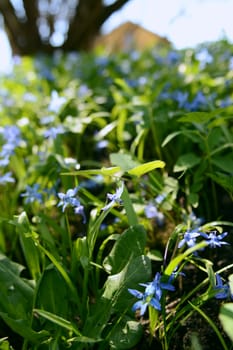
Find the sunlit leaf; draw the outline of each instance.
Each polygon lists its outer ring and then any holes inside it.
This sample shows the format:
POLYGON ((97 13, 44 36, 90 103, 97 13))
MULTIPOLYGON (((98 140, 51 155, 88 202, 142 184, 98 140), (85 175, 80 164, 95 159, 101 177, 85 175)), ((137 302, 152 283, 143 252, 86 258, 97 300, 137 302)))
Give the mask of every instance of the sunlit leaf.
POLYGON ((162 168, 166 167, 165 166, 165 162, 159 160, 155 160, 147 163, 142 164, 133 168, 133 169, 128 170, 128 174, 137 176, 139 177, 155 169, 162 168))

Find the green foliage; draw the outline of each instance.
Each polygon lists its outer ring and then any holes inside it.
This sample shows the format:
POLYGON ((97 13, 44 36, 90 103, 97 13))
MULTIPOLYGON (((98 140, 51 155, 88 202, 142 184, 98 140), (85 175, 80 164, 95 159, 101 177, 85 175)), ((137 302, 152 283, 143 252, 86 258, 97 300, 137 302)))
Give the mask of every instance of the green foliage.
MULTIPOLYGON (((210 326, 223 349, 230 347, 232 323, 232 280, 226 276, 232 272, 232 234, 232 148, 233 144, 232 121, 232 73, 231 66, 233 46, 225 42, 182 51, 167 51, 157 48, 147 52, 108 56, 97 54, 56 54, 52 57, 22 58, 8 77, 1 77, 0 107, 0 214, 0 349, 29 350, 60 349, 114 349, 153 348, 155 343, 165 350, 172 350, 173 342, 182 327, 197 313, 210 326), (216 299, 217 308, 221 304, 219 316, 223 331, 204 310, 206 303, 216 299), (197 58, 203 49, 207 49, 213 61, 197 58), (20 341, 20 345, 15 344, 15 335, 20 341), (226 237, 223 227, 230 232, 226 237)), ((194 331, 191 335, 191 345, 202 349, 201 340, 194 331)))

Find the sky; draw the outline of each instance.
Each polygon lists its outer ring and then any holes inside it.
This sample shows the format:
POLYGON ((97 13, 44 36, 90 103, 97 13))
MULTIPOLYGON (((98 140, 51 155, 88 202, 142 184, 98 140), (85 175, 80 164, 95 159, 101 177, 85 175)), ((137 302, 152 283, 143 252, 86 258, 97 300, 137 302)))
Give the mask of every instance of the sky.
MULTIPOLYGON (((199 44, 208 41, 215 41, 227 37, 229 41, 233 43, 233 23, 232 19, 233 9, 233 0, 131 0, 119 11, 112 15, 103 27, 103 32, 107 33, 125 21, 132 21, 157 34, 167 38, 172 42, 175 48, 180 49, 190 47, 194 47, 199 44)), ((4 72, 10 69, 10 65, 11 53, 7 39, 3 31, 0 30, 0 71, 4 72)))

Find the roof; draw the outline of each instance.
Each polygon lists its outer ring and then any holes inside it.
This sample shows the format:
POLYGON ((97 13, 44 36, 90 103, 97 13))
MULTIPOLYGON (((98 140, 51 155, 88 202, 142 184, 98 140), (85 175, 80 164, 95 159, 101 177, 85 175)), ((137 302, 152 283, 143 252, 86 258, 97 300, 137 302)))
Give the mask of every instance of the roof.
POLYGON ((139 25, 132 22, 126 22, 113 30, 108 34, 100 36, 97 38, 95 46, 102 46, 106 48, 108 52, 129 51, 133 49, 139 50, 143 50, 157 45, 171 46, 171 43, 164 37, 162 37, 146 29, 139 25))

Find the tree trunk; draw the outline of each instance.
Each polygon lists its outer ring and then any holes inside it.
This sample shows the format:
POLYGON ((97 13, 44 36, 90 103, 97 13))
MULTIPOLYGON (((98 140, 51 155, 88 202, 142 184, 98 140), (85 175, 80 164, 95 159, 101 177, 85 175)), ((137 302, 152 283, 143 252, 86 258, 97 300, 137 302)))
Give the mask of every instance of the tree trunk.
MULTIPOLYGON (((110 5, 104 5, 102 0, 78 0, 74 13, 71 14, 69 20, 69 25, 65 39, 62 45, 55 47, 48 41, 52 34, 52 29, 55 28, 55 23, 56 19, 53 13, 40 14, 38 4, 40 0, 23 0, 24 12, 25 14, 23 18, 18 15, 10 0, 0 0, 0 12, 3 16, 5 26, 13 54, 22 55, 33 55, 37 53, 51 53, 57 49, 61 49, 64 51, 86 51, 91 49, 95 40, 99 33, 102 25, 111 15, 131 0, 116 0, 110 5), (43 17, 49 24, 50 30, 50 37, 46 40, 41 36, 38 24, 38 20, 43 17)), ((61 18, 61 13, 59 15, 61 18)))

